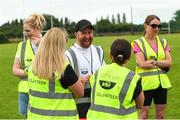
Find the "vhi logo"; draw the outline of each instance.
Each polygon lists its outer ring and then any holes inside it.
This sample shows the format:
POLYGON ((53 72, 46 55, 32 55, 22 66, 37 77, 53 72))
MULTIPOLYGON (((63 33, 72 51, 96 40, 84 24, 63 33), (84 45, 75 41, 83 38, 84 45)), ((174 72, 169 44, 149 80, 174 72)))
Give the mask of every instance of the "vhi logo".
POLYGON ((115 85, 116 83, 108 81, 100 80, 99 82, 100 86, 104 89, 112 89, 115 85))
POLYGON ((29 58, 27 59, 26 60, 26 61, 31 62, 33 60, 29 58))

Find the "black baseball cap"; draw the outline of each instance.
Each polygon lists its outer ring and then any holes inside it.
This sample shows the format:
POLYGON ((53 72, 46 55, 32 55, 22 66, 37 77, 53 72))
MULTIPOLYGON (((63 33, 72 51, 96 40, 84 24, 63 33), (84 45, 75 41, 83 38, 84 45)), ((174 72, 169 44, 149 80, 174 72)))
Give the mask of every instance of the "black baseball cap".
POLYGON ((78 21, 75 27, 75 31, 78 32, 76 31, 81 31, 86 28, 89 27, 94 30, 94 28, 90 21, 86 20, 87 19, 83 19, 79 21, 78 21))

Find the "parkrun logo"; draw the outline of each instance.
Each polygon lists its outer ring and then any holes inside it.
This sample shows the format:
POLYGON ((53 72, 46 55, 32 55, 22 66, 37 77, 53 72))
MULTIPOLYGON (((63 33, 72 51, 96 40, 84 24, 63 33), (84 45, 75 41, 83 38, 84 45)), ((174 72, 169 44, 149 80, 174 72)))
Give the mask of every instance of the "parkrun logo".
POLYGON ((116 83, 108 81, 100 80, 99 81, 100 86, 104 89, 112 89, 115 85, 116 83))

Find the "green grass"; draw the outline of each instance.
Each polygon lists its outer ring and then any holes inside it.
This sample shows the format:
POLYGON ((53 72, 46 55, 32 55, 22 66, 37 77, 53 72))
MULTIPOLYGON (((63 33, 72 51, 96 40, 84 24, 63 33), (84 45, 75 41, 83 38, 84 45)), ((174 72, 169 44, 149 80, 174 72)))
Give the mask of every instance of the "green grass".
MULTIPOLYGON (((13 76, 12 73, 12 69, 13 61, 15 56, 17 43, 12 43, 10 44, 0 44, 0 119, 21 119, 26 118, 19 115, 18 114, 17 100, 18 96, 17 90, 18 82, 19 82, 18 78, 13 76)), ((173 87, 168 93, 168 103, 167 105, 165 118, 170 119, 180 119, 180 101, 179 103, 180 97, 180 93, 179 95, 180 87, 177 86, 180 84, 179 78, 180 80, 180 73, 179 75, 180 67, 180 62, 179 64, 180 58, 180 42, 179 37, 180 39, 180 34, 176 34, 172 35, 160 35, 167 39, 171 49, 171 53, 173 60, 172 68, 168 74, 171 81, 173 87)), ((120 38, 124 38, 130 41, 131 41, 140 37, 140 35, 135 35, 133 36, 115 36, 95 37, 93 43, 102 46, 105 52, 105 59, 106 63, 110 63, 109 55, 109 51, 111 44, 115 39, 120 38)), ((134 70, 135 66, 135 61, 134 56, 132 53, 131 60, 128 62, 127 67, 133 70, 134 70)), ((149 115, 153 120, 154 116, 154 108, 153 103, 149 115)), ((68 47, 74 43, 75 39, 70 39, 68 43, 68 47)))
POLYGON ((0 118, 20 118, 20 116, 18 114, 17 101, 18 95, 17 90, 18 82, 19 80, 15 77, 12 74, 12 69, 13 61, 15 56, 16 50, 16 44, 12 43, 14 44, 0 44, 0 118))

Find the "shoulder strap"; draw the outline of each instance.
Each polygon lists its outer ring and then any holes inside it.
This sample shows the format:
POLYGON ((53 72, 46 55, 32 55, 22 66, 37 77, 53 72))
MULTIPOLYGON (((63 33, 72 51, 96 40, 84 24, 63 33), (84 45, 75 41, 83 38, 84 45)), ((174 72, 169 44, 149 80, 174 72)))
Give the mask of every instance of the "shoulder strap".
POLYGON ((22 43, 21 50, 21 54, 20 58, 21 56, 21 61, 23 69, 25 68, 25 60, 24 62, 25 55, 26 45, 27 41, 25 41, 22 43))
POLYGON ((99 57, 99 59, 101 63, 102 66, 104 55, 102 52, 102 60, 101 57, 101 51, 99 46, 95 46, 96 49, 99 57))
MULTIPOLYGON (((74 65, 74 69, 75 73, 79 76, 79 70, 78 65, 77 58, 75 54, 75 53, 72 48, 69 48, 68 51, 69 52, 71 56, 73 61, 72 61, 74 65)), ((71 63, 71 65, 72 65, 72 64, 71 63)))
POLYGON ((145 60, 147 60, 147 54, 145 46, 143 39, 144 38, 139 38, 140 43, 141 41, 143 51, 142 51, 144 54, 145 60))
POLYGON ((165 44, 165 40, 161 37, 159 37, 159 39, 164 49, 165 48, 166 48, 167 43, 165 46, 164 42, 165 44))

